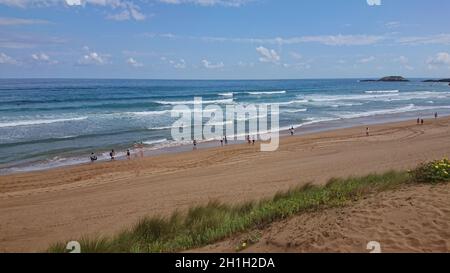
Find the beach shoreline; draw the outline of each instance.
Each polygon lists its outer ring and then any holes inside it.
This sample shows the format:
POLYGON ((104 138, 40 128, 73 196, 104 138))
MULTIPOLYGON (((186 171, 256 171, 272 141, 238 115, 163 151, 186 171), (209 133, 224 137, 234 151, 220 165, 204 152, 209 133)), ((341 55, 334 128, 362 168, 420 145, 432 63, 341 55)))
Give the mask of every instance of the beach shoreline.
POLYGON ((416 125, 415 120, 374 125, 370 126, 371 135, 367 137, 363 126, 281 138, 280 147, 276 152, 261 152, 258 145, 239 144, 198 150, 186 153, 164 154, 140 159, 79 165, 34 172, 5 175, 0 177, 0 252, 16 252, 43 251, 52 243, 92 235, 109 235, 128 227, 145 215, 168 215, 176 210, 181 211, 193 206, 216 200, 232 204, 265 198, 294 186, 310 182, 322 184, 332 177, 342 177, 362 175, 390 170, 407 170, 422 162, 448 156, 450 152, 450 117, 427 119, 424 125, 416 125))
MULTIPOLYGON (((371 126, 397 122, 405 122, 409 120, 415 120, 417 116, 430 120, 434 119, 433 114, 435 114, 430 112, 426 114, 411 112, 409 113, 400 113, 397 115, 390 114, 346 119, 335 119, 325 120, 303 125, 291 125, 294 127, 296 136, 307 135, 316 133, 327 132, 335 130, 346 129, 359 126, 371 126)), ((66 163, 53 165, 50 163, 39 162, 31 164, 18 165, 10 167, 0 167, 0 176, 21 173, 27 173, 39 171, 44 171, 53 169, 71 167, 81 165, 91 164, 88 153, 83 157, 69 158, 66 163)), ((143 153, 144 157, 152 157, 164 154, 174 154, 193 151, 193 147, 192 143, 184 144, 180 143, 164 147, 143 147, 143 153)), ((220 146, 219 140, 204 140, 198 142, 196 149, 206 149, 215 148, 220 146)), ((125 152, 127 147, 123 146, 120 150, 114 149, 121 154, 115 157, 115 161, 128 160, 125 152)), ((228 136, 229 140, 227 145, 238 145, 245 144, 246 140, 235 140, 228 136)), ((291 136, 288 127, 279 129, 280 138, 291 136)), ((134 148, 130 144, 131 157, 134 159, 138 158, 140 151, 134 148)), ((96 154, 101 154, 105 155, 110 152, 106 150, 92 151, 96 154)), ((97 164, 110 161, 110 158, 104 158, 95 163, 97 164)), ((445 118, 450 117, 450 113, 442 113, 440 117, 445 118)))

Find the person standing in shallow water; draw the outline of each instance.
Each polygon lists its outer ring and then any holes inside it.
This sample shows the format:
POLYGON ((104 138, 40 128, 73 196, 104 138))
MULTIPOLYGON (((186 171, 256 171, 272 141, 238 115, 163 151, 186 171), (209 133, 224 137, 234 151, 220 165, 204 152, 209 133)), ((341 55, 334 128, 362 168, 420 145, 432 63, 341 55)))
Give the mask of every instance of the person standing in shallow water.
POLYGON ((110 155, 111 161, 115 160, 115 152, 113 148, 112 151, 111 150, 110 155))
POLYGON ((91 163, 92 163, 96 161, 97 161, 97 156, 93 153, 92 152, 90 157, 91 163))

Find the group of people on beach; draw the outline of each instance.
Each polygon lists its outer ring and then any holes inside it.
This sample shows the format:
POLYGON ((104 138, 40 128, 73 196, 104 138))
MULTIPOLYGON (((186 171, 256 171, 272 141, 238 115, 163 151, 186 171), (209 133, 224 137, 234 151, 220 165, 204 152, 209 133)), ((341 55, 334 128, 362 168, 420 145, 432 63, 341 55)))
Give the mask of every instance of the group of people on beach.
POLYGON ((226 146, 228 144, 228 140, 226 136, 224 136, 221 140, 220 138, 220 143, 222 147, 225 143, 226 146))
MULTIPOLYGON (((417 125, 424 125, 425 122, 423 118, 418 117, 416 123, 417 121, 417 125)), ((366 127, 366 136, 370 136, 370 128, 368 127, 366 127)), ((434 118, 437 119, 438 119, 438 114, 436 111, 434 114, 434 118)))
MULTIPOLYGON (((141 141, 140 143, 135 143, 133 146, 135 150, 137 150, 136 158, 137 157, 144 157, 144 150, 143 152, 144 145, 141 141)), ((109 153, 110 160, 113 161, 116 159, 116 153, 114 149, 112 149, 109 153)), ((98 157, 97 156, 93 151, 90 156, 90 160, 92 164, 93 163, 98 160, 98 157)), ((132 157, 130 149, 127 149, 126 152, 126 158, 130 161, 132 157)))
POLYGON ((252 137, 249 136, 251 135, 247 135, 246 138, 248 144, 250 144, 254 145, 256 142, 256 140, 254 136, 252 137))
MULTIPOLYGON (((417 124, 420 125, 424 125, 425 122, 423 118, 418 117, 417 120, 417 124)), ((437 119, 438 119, 438 114, 436 111, 434 114, 434 118, 437 119)))

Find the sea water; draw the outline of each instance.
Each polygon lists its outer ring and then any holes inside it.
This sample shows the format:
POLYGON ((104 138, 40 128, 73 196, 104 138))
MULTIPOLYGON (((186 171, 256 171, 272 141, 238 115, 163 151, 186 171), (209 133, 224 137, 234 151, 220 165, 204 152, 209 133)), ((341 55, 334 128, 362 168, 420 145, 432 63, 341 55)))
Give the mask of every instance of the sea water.
POLYGON ((189 144, 171 140, 171 126, 176 119, 171 117, 172 106, 183 104, 192 105, 195 97, 201 97, 204 104, 232 105, 242 105, 266 103, 276 103, 280 105, 280 128, 296 127, 297 133, 409 119, 414 120, 418 117, 431 118, 436 111, 442 116, 450 114, 450 86, 440 83, 423 83, 421 79, 415 79, 409 82, 361 82, 356 79, 220 81, 170 80, 108 80, 48 79, 1 79, 0 87, 0 173, 7 173, 48 168, 87 162, 92 151, 102 159, 107 159, 109 150, 115 149, 119 156, 136 142, 142 142, 147 150, 157 150, 189 144))

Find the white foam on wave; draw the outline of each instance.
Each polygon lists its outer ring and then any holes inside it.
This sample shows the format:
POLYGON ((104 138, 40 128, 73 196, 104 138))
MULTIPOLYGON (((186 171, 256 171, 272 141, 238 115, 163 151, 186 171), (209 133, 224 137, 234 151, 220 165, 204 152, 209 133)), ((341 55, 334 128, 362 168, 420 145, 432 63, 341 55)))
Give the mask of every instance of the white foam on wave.
POLYGON ((352 118, 369 117, 373 116, 382 115, 396 114, 409 112, 424 111, 440 109, 450 109, 450 106, 417 106, 413 104, 411 104, 406 106, 402 107, 387 109, 380 110, 376 110, 364 112, 352 113, 348 113, 339 115, 340 118, 348 119, 352 118))
POLYGON ((286 94, 286 91, 282 90, 284 91, 259 91, 251 92, 247 92, 247 94, 252 95, 271 95, 282 94, 286 94))
POLYGON ((397 97, 393 97, 385 100, 383 101, 404 101, 422 99, 443 99, 450 98, 450 92, 445 92, 425 91, 421 91, 419 92, 407 92, 401 93, 401 95, 397 97))
POLYGON ((225 93, 221 93, 217 94, 220 96, 227 97, 233 97, 234 95, 234 93, 232 92, 227 92, 225 93))
POLYGON ((372 91, 365 91, 366 94, 388 94, 399 93, 399 90, 376 90, 372 91))
POLYGON ((78 121, 85 120, 89 117, 78 117, 76 118, 56 119, 42 119, 32 120, 18 121, 10 122, 0 123, 0 128, 8 127, 29 126, 39 125, 56 123, 78 121))
POLYGON ((315 95, 305 96, 306 99, 311 102, 325 102, 336 101, 355 100, 376 100, 381 98, 386 99, 384 98, 389 98, 400 95, 397 92, 392 94, 378 94, 348 95, 315 95))
POLYGON ((284 110, 281 112, 294 113, 305 112, 309 109, 305 108, 301 108, 303 109, 290 109, 284 110))
POLYGON ((132 112, 128 112, 124 113, 127 114, 139 116, 147 116, 162 115, 166 114, 170 112, 170 110, 164 110, 160 111, 148 111, 132 112))
POLYGON ((163 139, 152 140, 144 141, 143 144, 148 145, 153 145, 162 143, 167 142, 167 139, 165 138, 163 139))
MULTIPOLYGON (((154 101, 157 103, 167 105, 181 105, 185 104, 187 105, 191 105, 196 103, 196 101, 192 100, 188 101, 154 101)), ((202 100, 202 103, 205 104, 229 104, 233 103, 233 99, 220 99, 218 100, 202 100)))
POLYGON ((300 100, 295 100, 284 102, 274 102, 270 104, 286 105, 299 104, 308 103, 309 101, 305 99, 298 99, 300 100))
POLYGON ((379 92, 379 93, 352 94, 336 95, 322 95, 316 94, 298 97, 300 98, 307 99, 310 104, 325 103, 329 102, 344 101, 382 101, 386 102, 393 101, 405 101, 417 99, 426 99, 435 98, 439 99, 446 98, 450 98, 450 92, 423 91, 407 92, 396 92, 387 90, 382 92, 376 91, 370 91, 373 92, 379 92))

